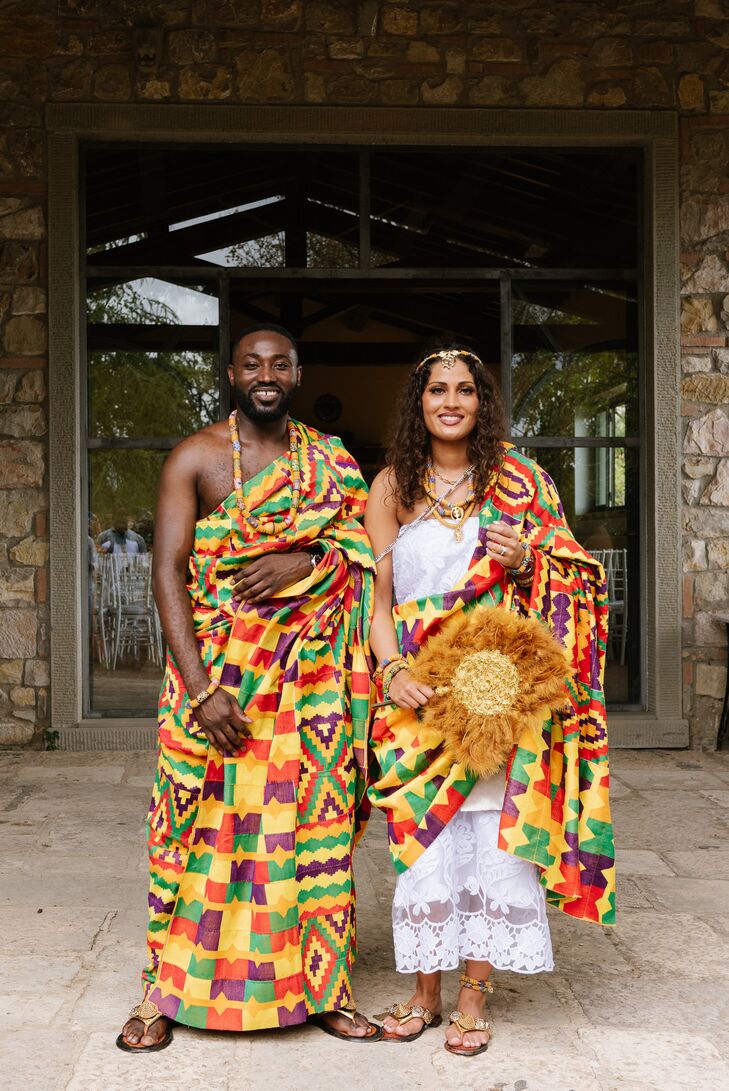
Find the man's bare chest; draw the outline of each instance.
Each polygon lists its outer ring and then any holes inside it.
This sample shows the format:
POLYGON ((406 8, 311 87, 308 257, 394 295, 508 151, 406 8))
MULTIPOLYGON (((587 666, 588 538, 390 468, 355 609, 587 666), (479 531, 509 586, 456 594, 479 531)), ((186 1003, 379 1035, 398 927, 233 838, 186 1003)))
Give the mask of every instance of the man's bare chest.
MULTIPOLYGON (((232 453, 229 447, 225 451, 217 452, 215 456, 208 459, 198 478, 199 517, 203 517, 213 511, 235 491, 232 453)), ((272 464, 278 454, 259 450, 243 450, 241 454, 241 478, 244 483, 255 477, 272 464)))

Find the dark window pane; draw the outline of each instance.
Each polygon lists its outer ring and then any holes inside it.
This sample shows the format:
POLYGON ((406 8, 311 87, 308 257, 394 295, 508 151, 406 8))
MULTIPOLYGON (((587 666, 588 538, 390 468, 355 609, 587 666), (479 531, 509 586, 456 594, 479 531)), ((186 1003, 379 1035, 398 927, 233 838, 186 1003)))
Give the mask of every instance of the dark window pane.
POLYGON ((622 437, 638 435, 638 374, 637 307, 634 290, 631 286, 534 284, 513 282, 512 430, 514 436, 579 436, 622 437))
POLYGON ((89 713, 93 715, 154 715, 162 674, 164 649, 159 621, 151 593, 150 568, 153 545, 153 519, 159 475, 165 456, 162 452, 143 450, 100 450, 89 453, 89 511, 87 532, 89 637, 89 713))
POLYGON ((636 205, 638 158, 634 150, 622 149, 591 153, 564 151, 418 151, 402 149, 371 153, 371 244, 381 252, 375 264, 436 267, 633 268, 637 261, 637 228, 636 205), (381 259, 391 253, 395 258, 387 263, 381 259))
POLYGON ((94 146, 87 148, 87 261, 96 266, 189 266, 202 264, 225 267, 279 268, 312 266, 317 267, 351 267, 359 262, 359 172, 357 152, 321 149, 211 148, 127 148, 94 146))
POLYGON ((609 614, 609 634, 605 679, 606 700, 611 704, 639 704, 641 699, 640 605, 639 511, 638 504, 639 488, 638 453, 634 448, 533 448, 526 452, 546 470, 555 482, 571 529, 582 546, 602 562, 608 578, 609 614))

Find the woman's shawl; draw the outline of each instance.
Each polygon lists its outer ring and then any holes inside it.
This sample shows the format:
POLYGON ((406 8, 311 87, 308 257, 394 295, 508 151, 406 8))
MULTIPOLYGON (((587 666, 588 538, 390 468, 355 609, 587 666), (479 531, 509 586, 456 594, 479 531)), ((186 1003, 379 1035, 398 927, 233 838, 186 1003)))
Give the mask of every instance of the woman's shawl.
MULTIPOLYGON (((566 651, 576 674, 568 689, 567 710, 545 722, 539 739, 530 730, 520 739, 507 766, 507 782, 500 824, 499 847, 539 866, 548 901, 571 915, 604 924, 614 923, 614 847, 608 795, 609 780, 606 717, 602 687, 608 618, 606 585, 602 567, 574 540, 552 479, 533 461, 506 444, 498 480, 487 490, 481 510, 478 542, 467 572, 450 592, 396 605, 394 618, 403 655, 414 657, 425 640, 454 612, 480 604, 498 606, 542 619, 566 651), (534 549, 535 569, 531 588, 520 589, 486 553, 487 524, 499 520, 512 524, 534 549)), ((371 743, 378 768, 368 794, 373 804, 387 812, 391 854, 396 870, 403 871, 413 864, 453 817, 478 778, 446 756, 438 730, 424 725, 414 712, 389 706, 376 715, 371 743)))

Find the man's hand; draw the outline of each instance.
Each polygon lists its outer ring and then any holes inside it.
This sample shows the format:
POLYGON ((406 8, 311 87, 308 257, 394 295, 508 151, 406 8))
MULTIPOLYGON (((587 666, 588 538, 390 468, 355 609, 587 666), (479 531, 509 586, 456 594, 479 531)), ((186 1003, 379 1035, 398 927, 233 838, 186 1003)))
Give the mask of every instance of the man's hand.
POLYGON ((211 745, 226 756, 232 756, 241 749, 243 741, 251 735, 247 725, 253 722, 242 711, 237 701, 226 690, 218 689, 194 711, 195 717, 211 745))
POLYGON ((248 564, 240 575, 234 578, 232 586, 235 597, 243 601, 254 604, 263 601, 284 588, 293 585, 310 573, 312 568, 310 555, 306 552, 272 554, 260 557, 248 564))

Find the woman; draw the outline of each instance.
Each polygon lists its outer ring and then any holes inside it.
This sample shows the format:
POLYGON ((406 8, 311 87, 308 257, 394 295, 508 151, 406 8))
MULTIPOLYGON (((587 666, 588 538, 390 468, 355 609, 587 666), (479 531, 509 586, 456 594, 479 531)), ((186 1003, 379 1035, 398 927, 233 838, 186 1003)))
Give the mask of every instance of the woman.
POLYGON ((387 812, 391 852, 399 876, 392 910, 397 970, 417 973, 415 993, 406 1004, 393 1004, 384 1022, 386 1041, 411 1041, 441 1022, 440 974, 466 960, 460 992, 445 1033, 448 1051, 469 1057, 485 1051, 491 1034, 484 1009, 492 968, 531 973, 554 968, 544 898, 571 914, 610 924, 613 912, 612 838, 607 799, 607 749, 601 688, 607 608, 602 570, 572 537, 551 479, 532 461, 501 440, 501 404, 488 371, 475 354, 456 345, 426 355, 410 373, 387 466, 373 482, 364 520, 378 559, 371 641, 383 705, 373 725, 372 745, 379 768, 369 793, 373 803, 387 812), (568 653, 577 671, 569 692, 569 710, 544 725, 541 738, 522 737, 507 768, 483 780, 446 756, 439 733, 418 720, 417 711, 435 695, 407 669, 418 649, 448 616, 476 603, 514 609, 543 618, 568 653))

